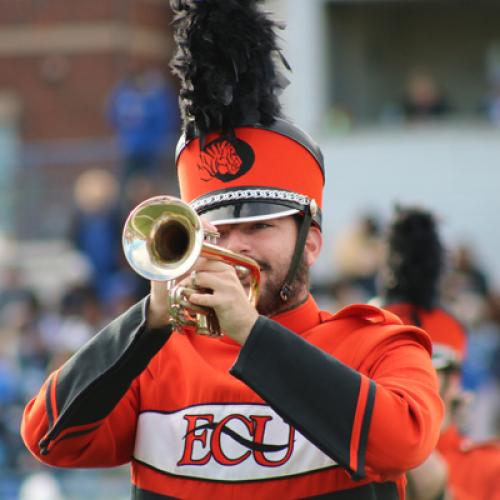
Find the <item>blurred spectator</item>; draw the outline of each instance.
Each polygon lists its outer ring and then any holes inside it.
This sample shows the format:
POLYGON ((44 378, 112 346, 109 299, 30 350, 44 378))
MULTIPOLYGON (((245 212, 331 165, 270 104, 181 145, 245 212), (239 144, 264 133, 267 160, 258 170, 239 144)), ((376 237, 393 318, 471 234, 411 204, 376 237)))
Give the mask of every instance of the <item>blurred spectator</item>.
POLYGON ((409 121, 416 122, 425 121, 436 118, 440 118, 447 115, 451 110, 449 103, 442 90, 432 76, 425 72, 415 72, 408 78, 405 95, 403 101, 403 109, 406 117, 409 121))
POLYGON ((488 119, 492 124, 496 126, 500 126, 500 78, 496 77, 491 85, 491 89, 486 99, 486 114, 488 119))
POLYGON ((498 376, 500 369, 500 360, 497 356, 500 352, 500 295, 492 295, 484 299, 484 310, 480 320, 469 328, 468 347, 468 352, 463 365, 462 375, 464 389, 474 392, 474 398, 471 404, 467 425, 471 436, 476 440, 481 441, 494 437, 500 437, 500 380, 498 376))
POLYGON ((1 277, 0 296, 0 324, 4 324, 5 319, 3 315, 8 314, 8 308, 12 305, 21 302, 36 300, 33 292, 24 282, 22 273, 19 267, 15 265, 8 265, 4 270, 1 277))
POLYGON ((489 291, 488 281, 485 273, 481 268, 471 247, 464 243, 453 250, 451 257, 452 261, 451 266, 451 279, 454 279, 454 285, 459 286, 462 290, 466 290, 480 295, 484 297, 488 295, 489 291))
MULTIPOLYGON (((333 258, 335 268, 339 274, 343 291, 351 285, 359 289, 358 298, 363 295, 366 301, 376 293, 376 276, 381 264, 383 256, 383 244, 380 231, 380 224, 373 215, 367 214, 361 217, 345 230, 339 233, 335 242, 333 258)), ((351 295, 354 290, 350 290, 351 295)))
POLYGON ((92 286, 83 284, 73 286, 62 292, 59 311, 46 314, 40 324, 41 335, 45 343, 50 348, 52 355, 47 371, 56 369, 61 365, 96 332, 107 322, 102 306, 96 293, 92 286))
POLYGON ((90 263, 92 268, 91 283, 100 298, 106 300, 110 281, 117 270, 121 253, 121 237, 122 223, 120 211, 118 207, 118 183, 112 174, 103 169, 96 168, 85 171, 77 178, 74 189, 75 211, 71 231, 71 239, 76 249, 80 250, 90 263))
POLYGON ((112 91, 108 101, 108 119, 116 132, 120 148, 124 158, 122 177, 123 184, 132 177, 139 175, 158 177, 161 162, 162 152, 171 150, 178 134, 178 112, 177 95, 170 87, 159 71, 152 70, 144 71, 134 67, 128 76, 118 83, 112 91))

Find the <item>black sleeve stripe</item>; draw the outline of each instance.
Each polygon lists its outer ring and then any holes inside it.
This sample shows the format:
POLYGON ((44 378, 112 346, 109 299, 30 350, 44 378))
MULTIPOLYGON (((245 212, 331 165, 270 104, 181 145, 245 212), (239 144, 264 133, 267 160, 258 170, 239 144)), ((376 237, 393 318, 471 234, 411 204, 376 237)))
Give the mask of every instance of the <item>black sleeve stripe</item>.
POLYGON ((275 322, 260 316, 230 373, 247 384, 265 400, 286 420, 293 425, 310 441, 342 466, 349 470, 352 427, 358 403, 361 381, 360 374, 331 356, 275 322))
POLYGON ((56 397, 59 410, 59 416, 50 434, 51 439, 56 438, 62 430, 71 426, 87 425, 105 418, 123 396, 133 381, 145 368, 153 357, 161 348, 168 339, 172 330, 170 326, 155 330, 147 329, 146 324, 147 298, 137 304, 102 330, 84 346, 64 365, 59 374, 56 387, 56 397))
POLYGON ((53 385, 53 377, 51 377, 48 383, 45 395, 45 403, 48 420, 48 423, 49 429, 53 426, 54 420, 53 410, 51 400, 51 396, 53 385))
POLYGON ((79 437, 86 434, 93 432, 100 426, 98 424, 87 429, 68 433, 61 437, 58 441, 61 441, 72 438, 79 437))
POLYGON ((376 385, 374 381, 370 379, 369 388, 365 410, 363 417, 362 425, 357 457, 358 461, 358 469, 352 476, 353 479, 362 479, 365 475, 364 468, 365 470, 365 462, 367 442, 369 429, 374 406, 376 389, 376 385))

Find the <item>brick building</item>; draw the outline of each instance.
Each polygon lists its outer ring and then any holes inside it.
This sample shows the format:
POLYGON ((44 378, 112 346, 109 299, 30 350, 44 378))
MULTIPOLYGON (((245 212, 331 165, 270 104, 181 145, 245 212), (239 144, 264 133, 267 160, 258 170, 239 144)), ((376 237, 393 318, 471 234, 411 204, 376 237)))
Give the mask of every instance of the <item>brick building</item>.
POLYGON ((119 158, 112 131, 105 117, 106 100, 115 83, 132 69, 159 69, 169 80, 168 64, 173 46, 170 34, 171 13, 166 0, 87 0, 83 3, 63 0, 0 0, 0 194, 3 199, 3 216, 0 220, 0 228, 22 238, 58 236, 64 231, 73 180, 86 167, 97 165, 116 170, 119 158), (44 215, 33 221, 35 213, 44 215))

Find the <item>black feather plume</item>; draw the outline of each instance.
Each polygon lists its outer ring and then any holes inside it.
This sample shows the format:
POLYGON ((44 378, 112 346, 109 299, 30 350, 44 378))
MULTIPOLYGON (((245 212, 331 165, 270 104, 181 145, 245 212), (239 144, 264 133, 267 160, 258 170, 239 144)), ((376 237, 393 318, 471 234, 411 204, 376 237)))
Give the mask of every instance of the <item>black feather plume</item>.
POLYGON ((285 67, 289 68, 278 47, 274 29, 281 27, 257 7, 261 0, 171 0, 171 6, 175 15, 173 23, 177 51, 171 63, 171 68, 181 81, 180 104, 184 130, 189 139, 196 133, 204 134, 211 131, 228 131, 237 126, 258 124, 269 125, 282 114, 278 98, 280 92, 289 82, 277 69, 277 54, 285 67))
POLYGON ((436 306, 439 292, 439 282, 443 268, 444 258, 443 248, 438 233, 434 216, 430 212, 417 208, 404 208, 398 207, 394 219, 389 228, 388 241, 388 258, 387 263, 389 276, 386 285, 386 298, 387 302, 404 301, 429 310, 436 306))

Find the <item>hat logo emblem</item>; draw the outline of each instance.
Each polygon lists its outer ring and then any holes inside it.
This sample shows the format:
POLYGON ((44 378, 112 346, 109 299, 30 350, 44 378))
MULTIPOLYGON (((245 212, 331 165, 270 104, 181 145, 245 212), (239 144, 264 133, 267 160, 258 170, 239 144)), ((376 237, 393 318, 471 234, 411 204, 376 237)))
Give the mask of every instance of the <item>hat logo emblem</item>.
POLYGON ((253 150, 247 143, 235 137, 221 137, 211 142, 201 151, 198 163, 198 167, 203 181, 209 181, 215 178, 223 182, 229 182, 242 176, 252 167, 255 157, 253 150))

